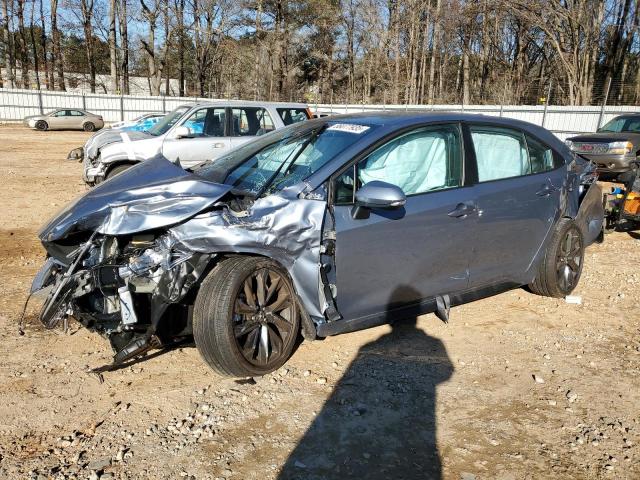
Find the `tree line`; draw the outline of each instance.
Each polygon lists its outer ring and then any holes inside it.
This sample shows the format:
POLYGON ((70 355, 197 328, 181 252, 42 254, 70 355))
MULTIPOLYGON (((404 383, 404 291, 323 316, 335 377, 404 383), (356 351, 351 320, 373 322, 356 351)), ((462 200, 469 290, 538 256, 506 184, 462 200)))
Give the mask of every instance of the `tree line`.
POLYGON ((276 100, 298 100, 322 103, 457 104, 533 104, 546 102, 575 105, 603 102, 633 104, 640 103, 640 0, 140 0, 1 0, 0 60, 2 86, 64 90, 72 86, 68 71, 84 74, 93 93, 98 90, 96 75, 109 75, 110 93, 129 94, 131 76, 146 77, 150 94, 276 100), (172 89, 170 79, 177 79, 178 89, 172 89))

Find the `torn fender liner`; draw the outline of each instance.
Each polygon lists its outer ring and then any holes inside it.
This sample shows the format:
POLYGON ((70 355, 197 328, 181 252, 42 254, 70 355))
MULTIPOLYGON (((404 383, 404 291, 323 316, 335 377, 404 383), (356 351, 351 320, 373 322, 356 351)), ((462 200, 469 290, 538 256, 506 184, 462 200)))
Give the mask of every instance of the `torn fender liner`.
POLYGON ((582 199, 578 212, 575 218, 576 222, 583 234, 585 245, 589 245, 593 243, 600 234, 603 228, 605 215, 603 203, 603 197, 602 192, 598 184, 594 182, 588 188, 582 199))
POLYGON ((136 165, 113 179, 99 185, 61 211, 39 233, 40 239, 45 242, 51 242, 65 237, 77 231, 96 231, 108 235, 124 235, 180 223, 213 204, 227 193, 232 187, 208 181, 184 170, 162 157, 156 158, 136 165))
POLYGON ((322 224, 327 203, 323 200, 299 199, 292 190, 285 189, 281 193, 258 199, 251 207, 246 216, 237 216, 227 208, 203 213, 173 228, 168 231, 169 243, 173 249, 203 253, 248 253, 266 256, 280 263, 289 271, 298 294, 309 315, 317 321, 323 317, 323 313, 318 296, 320 278, 319 273, 319 264, 322 224))

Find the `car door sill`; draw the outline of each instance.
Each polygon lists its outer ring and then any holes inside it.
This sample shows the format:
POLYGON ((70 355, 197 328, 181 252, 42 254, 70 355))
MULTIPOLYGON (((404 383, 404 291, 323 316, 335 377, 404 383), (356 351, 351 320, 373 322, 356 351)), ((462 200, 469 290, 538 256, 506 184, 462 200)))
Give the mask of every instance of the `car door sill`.
MULTIPOLYGON (((344 319, 317 325, 317 336, 325 337, 352 332, 390 323, 393 321, 416 317, 424 314, 436 312, 436 299, 434 297, 410 304, 399 306, 383 312, 352 319, 344 319)), ((510 281, 505 281, 450 294, 451 306, 459 305, 495 295, 522 285, 510 281)))

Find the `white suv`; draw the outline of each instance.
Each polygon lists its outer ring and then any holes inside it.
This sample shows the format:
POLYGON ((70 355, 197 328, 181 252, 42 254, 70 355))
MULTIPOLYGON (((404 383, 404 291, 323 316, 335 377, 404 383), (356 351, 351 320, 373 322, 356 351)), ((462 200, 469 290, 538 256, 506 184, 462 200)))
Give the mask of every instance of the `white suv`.
POLYGON ((259 136, 294 123, 308 119, 312 116, 306 104, 292 103, 226 101, 217 101, 180 106, 146 132, 126 132, 114 130, 112 134, 90 139, 85 145, 81 153, 84 165, 83 178, 85 182, 92 185, 97 184, 120 173, 138 162, 161 155, 187 168, 207 160, 216 159, 231 149, 259 136))

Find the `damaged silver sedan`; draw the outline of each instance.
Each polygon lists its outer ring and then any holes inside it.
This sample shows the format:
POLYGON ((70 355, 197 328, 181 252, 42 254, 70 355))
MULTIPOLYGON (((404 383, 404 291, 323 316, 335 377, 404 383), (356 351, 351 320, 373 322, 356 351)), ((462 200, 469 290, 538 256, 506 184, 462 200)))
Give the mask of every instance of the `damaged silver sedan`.
POLYGON ((115 352, 115 366, 181 338, 192 338, 205 361, 217 372, 235 377, 267 374, 284 364, 293 351, 300 333, 308 340, 374 326, 419 313, 434 312, 446 322, 450 307, 523 285, 540 294, 562 298, 576 287, 582 270, 585 248, 601 234, 604 213, 593 167, 543 128, 519 121, 462 114, 357 114, 317 119, 266 135, 218 159, 187 171, 161 157, 144 162, 88 192, 56 216, 39 233, 48 257, 31 290, 49 289, 39 318, 50 329, 70 317, 109 338, 115 352))

